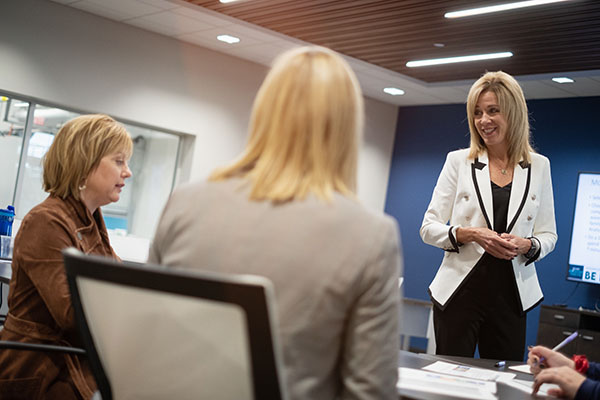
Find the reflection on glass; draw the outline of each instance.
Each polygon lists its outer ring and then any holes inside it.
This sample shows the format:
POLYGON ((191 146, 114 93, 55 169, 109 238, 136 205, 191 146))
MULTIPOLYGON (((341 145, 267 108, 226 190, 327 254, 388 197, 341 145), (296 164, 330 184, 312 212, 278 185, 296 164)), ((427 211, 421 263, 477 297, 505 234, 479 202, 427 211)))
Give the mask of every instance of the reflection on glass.
POLYGON ((62 109, 36 105, 34 111, 32 131, 27 148, 20 195, 17 201, 18 207, 16 210, 17 217, 22 218, 36 205, 42 202, 47 196, 42 187, 42 161, 43 157, 49 148, 56 134, 65 122, 79 115, 79 114, 68 111, 62 109))
POLYGON ((171 192, 177 160, 179 137, 175 135, 160 132, 127 124, 124 124, 134 143, 133 152, 129 165, 133 175, 127 180, 119 201, 103 207, 103 212, 108 229, 114 229, 120 232, 149 239, 153 236, 161 212, 171 192))
POLYGON ((0 181, 0 208, 6 208, 9 204, 13 204, 13 198, 17 180, 19 161, 23 143, 26 118, 29 107, 29 103, 21 101, 0 95, 0 172, 1 176, 0 181))

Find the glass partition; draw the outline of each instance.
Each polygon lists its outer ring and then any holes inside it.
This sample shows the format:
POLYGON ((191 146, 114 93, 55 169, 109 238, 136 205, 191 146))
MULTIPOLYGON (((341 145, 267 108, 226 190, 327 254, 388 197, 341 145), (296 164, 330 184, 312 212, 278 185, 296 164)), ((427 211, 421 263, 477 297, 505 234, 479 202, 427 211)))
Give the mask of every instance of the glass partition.
MULTIPOLYGON (((113 247, 122 258, 138 261, 144 261, 147 254, 147 248, 156 228, 162 210, 172 190, 177 169, 180 137, 179 135, 128 123, 123 123, 134 142, 133 153, 129 163, 133 176, 127 180, 119 201, 105 206, 102 209, 113 247)), ((81 114, 63 109, 6 97, 0 97, 0 166, 3 175, 0 181, 0 208, 5 208, 9 204, 15 204, 16 219, 21 219, 36 205, 43 201, 47 196, 42 187, 42 159, 52 143, 54 137, 64 123, 81 114)))
POLYGON ((25 126, 30 103, 18 100, 5 96, 0 96, 0 174, 3 176, 0 180, 0 208, 6 208, 9 204, 13 204, 19 168, 19 163, 25 134, 25 126))
POLYGON ((23 171, 20 177, 20 183, 17 193, 17 197, 15 202, 17 206, 15 210, 17 218, 23 218, 33 207, 41 202, 47 197, 47 193, 42 190, 42 159, 52 143, 54 137, 64 123, 81 114, 79 114, 61 109, 36 104, 34 108, 34 113, 31 128, 31 133, 26 142, 26 151, 23 155, 24 161, 22 164, 23 171))
POLYGON ((172 189, 176 167, 179 142, 178 136, 128 124, 124 124, 131 136, 134 144, 132 157, 128 163, 133 176, 127 180, 119 201, 102 207, 107 228, 115 230, 119 233, 129 234, 150 239, 154 233, 158 219, 172 189))

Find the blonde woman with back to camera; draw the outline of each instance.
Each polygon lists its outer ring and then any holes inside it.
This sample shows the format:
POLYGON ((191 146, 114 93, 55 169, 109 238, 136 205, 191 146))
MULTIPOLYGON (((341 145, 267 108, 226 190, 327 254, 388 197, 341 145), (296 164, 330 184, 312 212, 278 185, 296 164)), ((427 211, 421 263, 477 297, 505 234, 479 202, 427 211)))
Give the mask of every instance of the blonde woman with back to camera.
MULTIPOLYGON (((43 161, 43 188, 50 195, 26 215, 16 236, 8 301, 9 309, 4 328, 0 333, 0 340, 51 344, 83 347, 76 325, 61 252, 65 248, 74 247, 85 253, 117 258, 110 244, 100 207, 118 200, 126 179, 132 176, 127 164, 132 151, 132 142, 125 128, 107 115, 84 115, 69 121, 59 130, 43 161)), ((68 354, 32 351, 2 350, 0 354, 0 398, 14 400, 51 399, 61 400, 90 399, 97 388, 86 358, 68 354)))
POLYGON ((284 377, 290 399, 396 399, 397 363, 399 345, 398 322, 398 276, 401 265, 398 231, 395 221, 379 213, 367 211, 357 200, 355 194, 359 137, 363 121, 362 96, 355 76, 345 61, 331 51, 317 47, 304 47, 287 52, 278 58, 262 85, 254 102, 247 146, 239 158, 228 166, 215 171, 207 182, 191 184, 175 191, 164 210, 150 254, 150 262, 173 266, 265 276, 273 282, 276 294, 277 330, 283 350, 284 377))
POLYGON ((467 115, 470 131, 470 148, 449 153, 435 187, 431 201, 424 217, 420 232, 424 242, 445 250, 443 261, 429 289, 434 306, 434 329, 438 354, 472 357, 478 345, 480 357, 492 359, 523 360, 525 347, 526 313, 540 303, 543 298, 534 263, 553 251, 557 238, 549 160, 531 149, 527 106, 521 88, 515 79, 503 72, 488 72, 472 85, 467 100, 467 115))

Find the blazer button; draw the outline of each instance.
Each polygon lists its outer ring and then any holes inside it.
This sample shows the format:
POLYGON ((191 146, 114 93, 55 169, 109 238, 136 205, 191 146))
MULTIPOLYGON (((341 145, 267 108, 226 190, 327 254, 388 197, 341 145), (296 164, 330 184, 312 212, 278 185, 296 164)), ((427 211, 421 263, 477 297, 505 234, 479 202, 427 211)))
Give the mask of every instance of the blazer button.
POLYGON ((530 214, 527 218, 527 221, 531 221, 533 219, 531 215, 530 214))
POLYGON ((464 198, 465 201, 469 201, 469 196, 467 195, 465 195, 464 198))
POLYGON ((469 216, 467 216, 465 217, 466 221, 470 221, 471 219, 471 217, 469 216))
POLYGON ((534 193, 531 198, 534 202, 536 200, 536 196, 534 193))

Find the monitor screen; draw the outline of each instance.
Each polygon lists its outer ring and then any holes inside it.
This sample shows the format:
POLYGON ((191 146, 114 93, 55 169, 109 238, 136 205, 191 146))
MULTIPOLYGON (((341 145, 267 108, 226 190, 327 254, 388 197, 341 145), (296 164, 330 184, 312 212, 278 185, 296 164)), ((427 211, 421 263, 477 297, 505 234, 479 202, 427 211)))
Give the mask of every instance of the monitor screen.
POLYGON ((579 172, 575 203, 575 207, 572 228, 567 280, 600 284, 600 172, 579 172))

